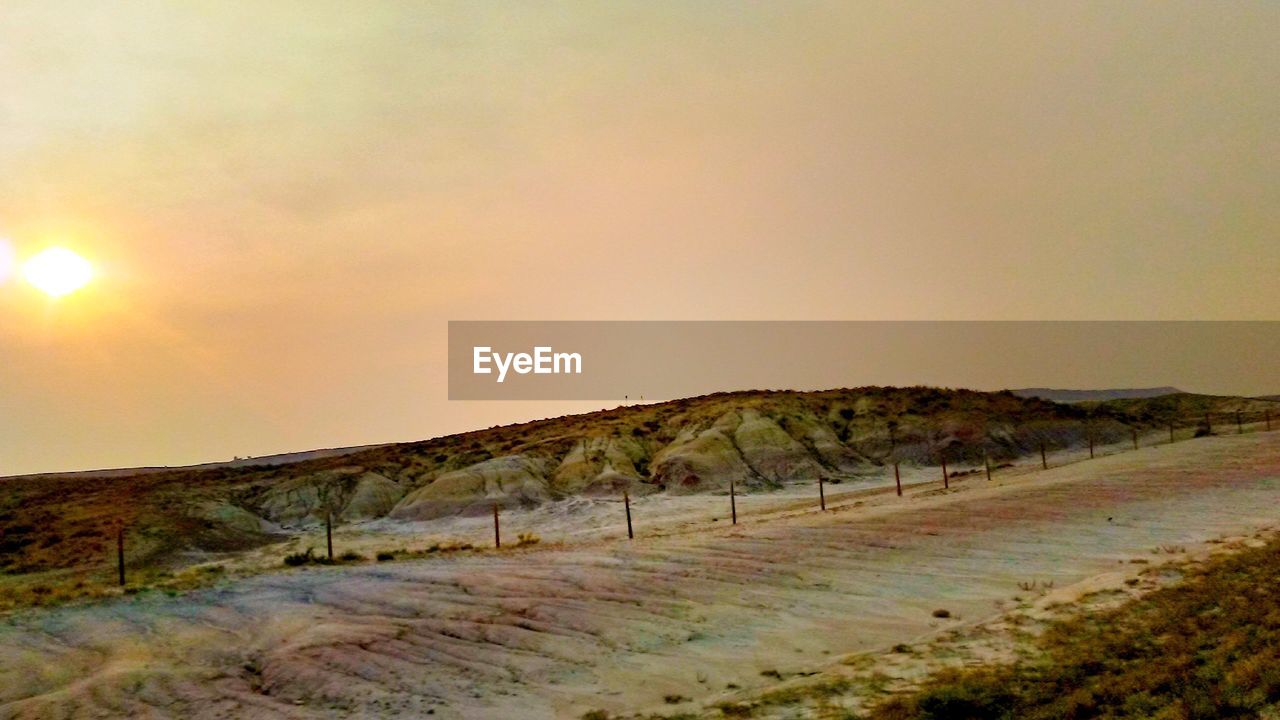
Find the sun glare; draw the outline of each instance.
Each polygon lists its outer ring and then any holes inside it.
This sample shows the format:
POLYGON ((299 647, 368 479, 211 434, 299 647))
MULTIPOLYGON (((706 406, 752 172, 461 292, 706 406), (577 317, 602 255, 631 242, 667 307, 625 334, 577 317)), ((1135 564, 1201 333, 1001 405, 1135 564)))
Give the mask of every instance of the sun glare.
POLYGON ((56 298, 64 296, 85 286, 91 280, 93 273, 92 267, 88 261, 73 251, 59 247, 53 247, 45 250, 27 260, 22 269, 23 276, 30 284, 50 296, 56 298))

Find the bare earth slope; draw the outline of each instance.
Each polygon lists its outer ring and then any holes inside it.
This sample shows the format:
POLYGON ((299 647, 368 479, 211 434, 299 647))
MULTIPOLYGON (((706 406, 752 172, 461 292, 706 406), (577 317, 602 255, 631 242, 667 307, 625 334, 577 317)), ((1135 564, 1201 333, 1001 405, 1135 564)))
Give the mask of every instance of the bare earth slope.
POLYGON ((731 683, 747 688, 767 683, 764 673, 819 669, 840 654, 878 649, 990 615, 1027 580, 1073 583, 1149 554, 1160 545, 1191 543, 1280 523, 1280 432, 1197 439, 985 482, 973 475, 946 493, 920 486, 901 500, 890 493, 846 495, 830 512, 757 512, 734 526, 627 541, 600 541, 500 554, 463 555, 415 562, 269 574, 176 598, 144 596, 104 604, 33 612, 12 617, 0 630, 0 717, 336 717, 369 716, 500 718, 577 717, 593 707, 615 712, 675 709, 663 701, 670 694, 711 702, 731 683), (933 609, 946 608, 956 617, 935 620, 933 609))
POLYGON ((270 467, 210 467, 122 476, 40 476, 0 479, 0 574, 33 576, 70 570, 89 583, 109 576, 117 526, 129 529, 128 562, 133 567, 166 570, 274 543, 321 524, 330 512, 340 526, 380 518, 409 522, 486 515, 495 503, 507 509, 528 509, 567 499, 648 495, 686 495, 724 492, 732 481, 740 490, 771 491, 819 478, 858 483, 880 474, 895 458, 909 465, 980 464, 985 454, 998 464, 1029 455, 1082 449, 1089 443, 1129 443, 1131 435, 1163 435, 1175 423, 1182 438, 1201 431, 1194 426, 1212 413, 1215 432, 1233 431, 1237 414, 1254 428, 1264 423, 1275 402, 1183 394, 1076 406, 995 393, 922 387, 884 388, 869 387, 815 392, 755 391, 718 394, 493 428, 420 442, 375 447, 335 457, 317 457, 270 467))

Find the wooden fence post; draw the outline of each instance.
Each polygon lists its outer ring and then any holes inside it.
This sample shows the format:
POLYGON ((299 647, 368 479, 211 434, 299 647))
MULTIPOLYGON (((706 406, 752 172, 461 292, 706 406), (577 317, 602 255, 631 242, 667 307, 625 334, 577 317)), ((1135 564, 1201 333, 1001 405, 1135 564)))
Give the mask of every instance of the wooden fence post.
POLYGON ((895 460, 894 465, 894 469, 896 488, 897 496, 900 497, 903 495, 902 488, 899 470, 899 462, 895 460))
POLYGON ((826 509, 825 501, 824 482, 824 478, 820 475, 818 479, 819 488, 820 494, 820 509, 825 512, 826 509))
POLYGON ((632 519, 629 502, 629 492, 624 488, 624 502, 626 515, 628 538, 633 540, 634 538, 632 523, 632 519))
POLYGON ((500 532, 499 509, 498 505, 495 501, 493 505, 494 537, 495 539, 495 547, 500 549, 501 545, 500 532))
POLYGON ((989 456, 988 452, 984 449, 984 465, 987 482, 991 480, 991 468, 989 460, 989 456))
POLYGON ((1047 459, 1045 443, 1041 441, 1040 446, 1040 452, 1042 459, 1042 469, 1047 470, 1047 459))
POLYGON ((118 581, 119 586, 124 587, 126 583, 125 570, 124 547, 124 525, 122 521, 118 527, 117 536, 117 547, 118 581))
POLYGON ((1094 439, 1091 432, 1088 437, 1089 449, 1090 458, 1095 459, 1094 439))
POLYGON ((736 494, 735 487, 732 477, 730 480, 731 516, 732 524, 736 525, 736 494))
POLYGON ((333 545, 332 538, 332 511, 331 509, 327 511, 326 520, 326 538, 328 559, 331 563, 334 559, 333 545))
POLYGON ((944 489, 949 489, 949 483, 948 472, 946 463, 945 456, 940 454, 941 467, 944 483, 944 489))

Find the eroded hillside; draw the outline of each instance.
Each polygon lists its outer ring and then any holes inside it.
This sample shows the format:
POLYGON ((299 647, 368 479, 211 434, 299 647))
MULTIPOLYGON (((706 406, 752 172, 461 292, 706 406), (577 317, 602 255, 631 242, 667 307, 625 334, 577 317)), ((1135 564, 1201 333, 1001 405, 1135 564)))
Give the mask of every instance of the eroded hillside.
POLYGON ((1155 431, 1211 412, 1227 423, 1237 409, 1255 420, 1275 404, 1266 401, 1184 395, 1068 406, 1011 394, 915 387, 846 389, 817 392, 750 392, 728 393, 531 422, 272 467, 212 468, 104 478, 10 478, 0 506, 0 565, 8 574, 105 564, 113 551, 116 526, 130 527, 130 562, 155 565, 182 563, 184 557, 241 550, 272 541, 289 531, 322 523, 330 511, 338 524, 381 518, 420 520, 488 512, 492 506, 523 507, 580 495, 722 492, 732 480, 743 491, 775 489, 789 482, 824 477, 833 482, 853 482, 892 461, 918 465, 980 463, 985 452, 995 463, 1038 451, 1041 445, 1054 449, 1127 440, 1133 432, 1155 431))

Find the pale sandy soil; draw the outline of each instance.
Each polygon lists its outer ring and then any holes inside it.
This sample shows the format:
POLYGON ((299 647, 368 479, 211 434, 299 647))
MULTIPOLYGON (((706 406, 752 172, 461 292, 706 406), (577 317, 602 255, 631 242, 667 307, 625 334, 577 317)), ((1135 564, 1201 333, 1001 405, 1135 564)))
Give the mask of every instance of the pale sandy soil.
MULTIPOLYGON (((727 497, 646 498, 636 502, 638 540, 624 540, 620 505, 600 500, 511 514, 508 533, 535 529, 545 540, 535 549, 440 556, 418 561, 273 572, 175 598, 158 595, 14 615, 0 626, 0 717, 402 717, 513 718, 577 717, 587 710, 675 712, 774 684, 770 675, 821 671, 843 657, 921 640, 996 616, 1030 580, 1065 588, 1176 548, 1280 524, 1280 432, 1229 435, 1122 453, 1039 472, 1028 466, 1002 472, 991 484, 974 474, 944 493, 933 483, 913 487, 903 499, 884 489, 832 488, 828 513, 817 513, 810 487, 740 499, 740 525, 728 525, 727 497), (953 619, 933 619, 934 608, 949 609, 953 619), (673 705, 663 701, 668 694, 692 699, 673 705)), ((376 527, 339 533, 341 543, 385 543, 398 530, 409 544, 431 529, 376 527)), ((441 535, 487 537, 486 519, 454 521, 441 535)), ((914 479, 932 479, 937 469, 924 469, 914 479)))
POLYGON ((819 720, 858 717, 891 694, 917 689, 923 680, 945 668, 985 667, 1020 661, 1038 662, 1045 658, 1035 639, 1054 622, 1113 609, 1156 590, 1183 582, 1187 570, 1218 556, 1264 545, 1280 536, 1280 525, 1241 535, 1226 535, 1199 545, 1162 546, 1159 551, 1068 585, 1023 583, 1013 601, 1003 612, 978 621, 957 623, 943 632, 931 633, 913 644, 902 644, 875 652, 849 654, 816 673, 807 671, 779 678, 771 687, 739 691, 695 712, 683 711, 698 718, 725 718, 724 707, 735 713, 749 710, 749 716, 758 720, 819 720))

